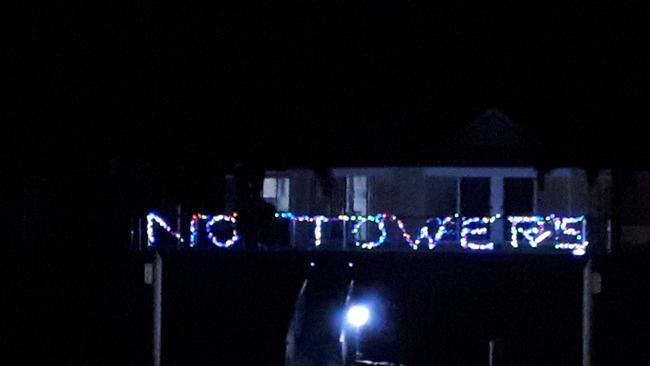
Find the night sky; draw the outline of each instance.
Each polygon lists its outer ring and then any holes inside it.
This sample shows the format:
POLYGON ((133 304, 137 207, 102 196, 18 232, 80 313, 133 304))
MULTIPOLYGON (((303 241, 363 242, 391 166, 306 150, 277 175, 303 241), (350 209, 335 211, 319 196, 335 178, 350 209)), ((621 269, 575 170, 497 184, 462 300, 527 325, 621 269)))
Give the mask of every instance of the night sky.
POLYGON ((535 5, 512 2, 477 4, 466 2, 439 4, 411 1, 398 3, 342 2, 326 3, 308 2, 280 5, 273 3, 225 4, 208 8, 137 3, 125 7, 110 5, 69 6, 58 9, 27 9, 18 15, 21 25, 11 31, 19 37, 8 44, 13 67, 29 71, 25 74, 12 73, 17 83, 13 96, 25 107, 12 114, 25 123, 15 127, 28 143, 16 146, 41 161, 88 160, 89 165, 112 158, 189 162, 202 153, 216 165, 235 156, 250 157, 263 151, 271 164, 346 164, 345 156, 356 155, 366 164, 422 162, 439 153, 436 148, 447 136, 492 107, 500 110, 549 145, 548 162, 572 165, 630 164, 628 155, 640 151, 645 137, 637 132, 648 117, 648 40, 645 23, 648 11, 630 1, 610 5, 587 1, 566 2, 561 6, 535 5), (46 126, 31 128, 42 120, 46 126))
POLYGON ((169 6, 147 1, 124 4, 95 3, 21 7, 15 14, 3 13, 7 42, 3 49, 9 96, 2 111, 6 166, 18 172, 7 174, 2 189, 17 201, 14 217, 20 217, 16 231, 25 245, 9 251, 26 260, 12 286, 5 288, 9 295, 27 296, 26 303, 16 303, 7 316, 20 331, 16 339, 40 340, 47 351, 57 355, 103 354, 102 342, 113 339, 137 312, 130 305, 126 237, 130 217, 167 200, 219 196, 219 180, 238 160, 265 167, 360 165, 423 165, 442 162, 455 151, 442 147, 449 138, 489 109, 498 109, 536 138, 544 151, 529 162, 534 165, 630 168, 648 168, 646 152, 650 89, 648 11, 638 2, 565 1, 561 6, 520 2, 368 2, 216 3, 206 8, 186 3, 169 6), (13 315, 20 313, 48 327, 36 336, 13 315), (67 352, 57 332, 64 328, 73 351, 67 352), (80 318, 87 326, 71 326, 70 318, 80 318), (110 329, 97 339, 86 340, 103 329, 110 329), (13 182, 22 188, 22 195, 9 188, 13 182), (93 286, 97 283, 111 283, 102 291, 93 286))

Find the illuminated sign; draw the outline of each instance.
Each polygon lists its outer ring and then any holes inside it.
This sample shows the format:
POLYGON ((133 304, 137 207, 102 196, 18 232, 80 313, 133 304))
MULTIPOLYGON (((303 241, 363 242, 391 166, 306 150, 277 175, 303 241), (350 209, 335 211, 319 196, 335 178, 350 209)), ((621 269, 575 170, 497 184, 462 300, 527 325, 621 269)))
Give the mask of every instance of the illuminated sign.
MULTIPOLYGON (((556 215, 538 216, 511 216, 504 218, 499 215, 484 217, 464 217, 459 214, 443 217, 431 218, 414 234, 408 232, 406 223, 394 215, 383 213, 368 216, 350 215, 342 215, 331 217, 320 215, 296 215, 290 212, 275 213, 276 220, 285 220, 295 223, 305 223, 313 225, 313 247, 320 247, 323 242, 323 230, 326 225, 337 223, 347 228, 355 247, 370 250, 384 246, 389 238, 389 231, 399 233, 400 241, 404 247, 414 250, 425 249, 432 250, 438 247, 455 247, 471 251, 494 251, 498 247, 493 238, 494 227, 502 228, 504 224, 511 235, 504 242, 504 247, 514 250, 547 248, 568 251, 575 255, 584 255, 588 246, 586 220, 584 216, 560 216, 556 215), (503 225, 496 226, 495 222, 503 225)), ((201 237, 218 248, 228 248, 234 246, 240 239, 237 230, 237 213, 230 215, 213 215, 193 214, 190 224, 189 247, 196 247, 201 237)), ((174 230, 160 215, 152 212, 147 215, 147 228, 148 246, 155 247, 158 240, 158 233, 165 232, 179 244, 183 245, 186 241, 178 230, 174 230)))

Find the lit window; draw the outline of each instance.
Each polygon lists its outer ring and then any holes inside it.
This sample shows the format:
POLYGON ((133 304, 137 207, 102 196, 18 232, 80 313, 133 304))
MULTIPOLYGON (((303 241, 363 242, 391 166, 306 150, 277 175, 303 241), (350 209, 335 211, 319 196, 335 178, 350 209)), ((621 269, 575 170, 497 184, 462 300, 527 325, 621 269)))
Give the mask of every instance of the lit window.
POLYGON ((368 208, 368 195, 367 176, 353 176, 347 178, 347 212, 366 215, 368 208))
POLYGON ((289 206, 290 198, 289 193, 290 183, 289 178, 265 178, 263 182, 262 196, 265 201, 275 206, 277 211, 289 211, 289 206))

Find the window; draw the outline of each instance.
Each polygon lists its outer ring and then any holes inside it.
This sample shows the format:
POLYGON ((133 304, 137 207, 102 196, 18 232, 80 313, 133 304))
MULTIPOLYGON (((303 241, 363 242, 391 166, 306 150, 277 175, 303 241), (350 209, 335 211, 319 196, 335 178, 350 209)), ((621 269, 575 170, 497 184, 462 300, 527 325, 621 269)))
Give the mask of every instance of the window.
POLYGON ((290 195, 289 197, 290 182, 289 178, 272 177, 270 178, 265 178, 263 182, 262 196, 265 201, 275 206, 277 211, 289 211, 290 207, 290 195))
POLYGON ((460 183, 460 202, 461 214, 468 217, 473 216, 489 216, 490 212, 490 178, 468 178, 462 177, 460 183))
POLYGON ((504 178, 504 211, 505 215, 529 215, 534 213, 534 180, 531 178, 504 178))
POLYGON ((353 176, 347 178, 347 201, 346 208, 347 212, 357 214, 366 215, 368 210, 368 195, 367 176, 353 176))
POLYGON ((444 217, 454 214, 457 210, 457 177, 439 177, 431 176, 426 178, 427 190, 426 216, 444 217))

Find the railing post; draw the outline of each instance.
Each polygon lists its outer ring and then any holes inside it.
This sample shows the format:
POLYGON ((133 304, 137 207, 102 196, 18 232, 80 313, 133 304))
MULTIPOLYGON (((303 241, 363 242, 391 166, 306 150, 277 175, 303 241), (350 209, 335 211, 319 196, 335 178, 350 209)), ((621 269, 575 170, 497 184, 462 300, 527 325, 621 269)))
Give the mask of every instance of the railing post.
POLYGON ((585 216, 582 221, 582 243, 584 246, 584 243, 588 241, 587 223, 587 219, 586 216, 585 216))
MULTIPOLYGON (((135 250, 135 234, 134 219, 135 218, 131 217, 130 222, 129 241, 129 250, 131 251, 135 250)), ((140 249, 141 248, 138 248, 138 252, 140 249)))
POLYGON ((607 219, 606 247, 606 251, 607 255, 612 254, 612 222, 611 217, 607 219))
POLYGON ((182 239, 181 239, 183 235, 182 228, 181 224, 182 224, 181 218, 182 214, 182 211, 181 204, 177 204, 177 218, 176 222, 177 226, 177 232, 181 234, 177 241, 177 249, 180 250, 182 245, 182 239))
POLYGON ((296 222, 295 220, 291 220, 290 223, 290 242, 291 248, 294 248, 295 250, 296 244, 296 238, 295 240, 296 232, 296 222))
POLYGON ((347 221, 343 220, 342 221, 342 246, 343 250, 345 250, 347 246, 347 221))
POLYGON ((142 219, 140 216, 138 219, 138 247, 139 251, 142 251, 142 219))

